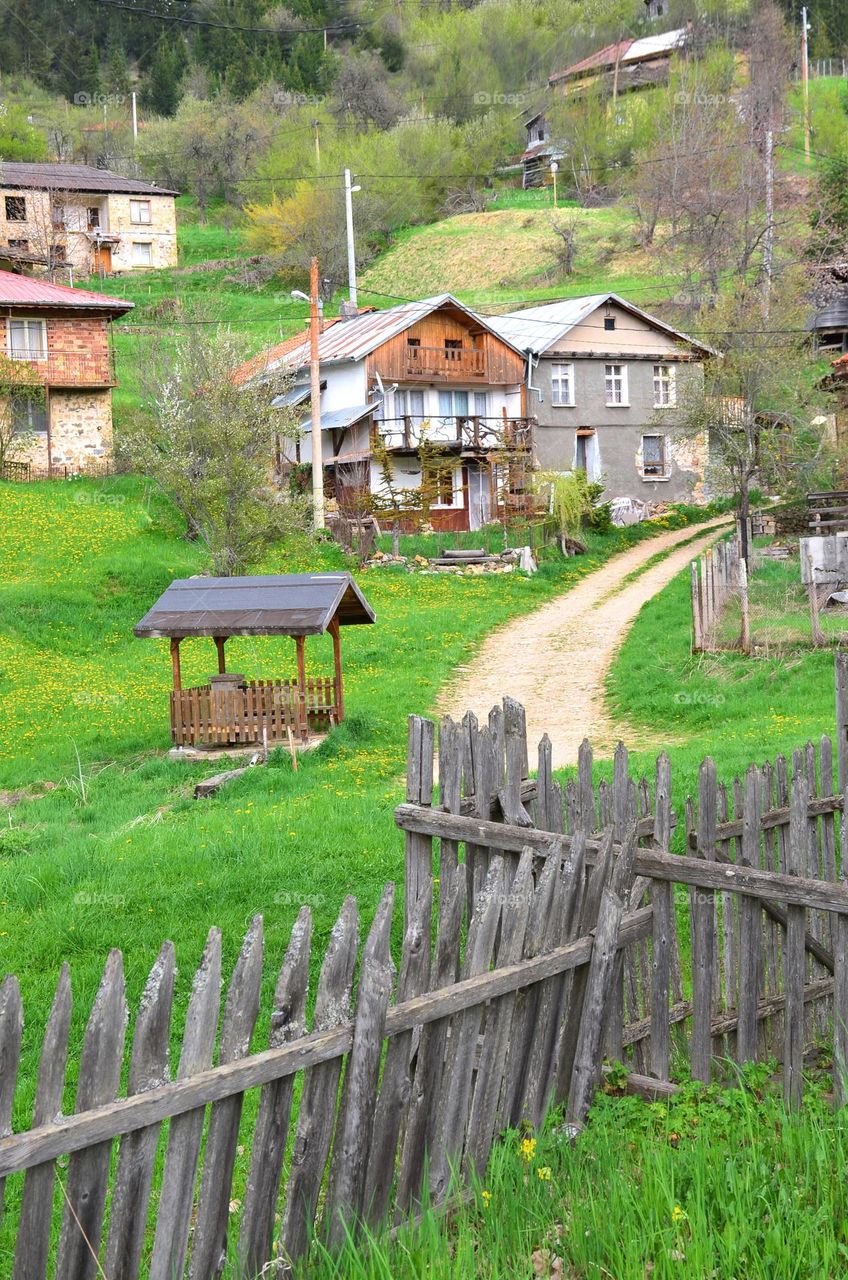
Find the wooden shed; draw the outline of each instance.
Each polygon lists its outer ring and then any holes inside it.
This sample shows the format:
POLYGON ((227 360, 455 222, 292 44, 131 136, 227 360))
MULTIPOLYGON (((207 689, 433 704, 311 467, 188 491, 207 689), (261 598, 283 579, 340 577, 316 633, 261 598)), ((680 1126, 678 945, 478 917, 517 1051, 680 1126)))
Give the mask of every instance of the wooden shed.
POLYGON ((219 578, 199 577, 174 581, 133 630, 139 638, 169 638, 174 682, 170 700, 172 739, 175 745, 228 745, 283 742, 294 732, 304 742, 312 731, 325 730, 345 718, 340 628, 346 625, 373 624, 376 616, 349 572, 219 578), (286 636, 294 639, 296 674, 290 678, 252 681, 226 670, 225 641, 234 636, 268 636, 286 636), (217 671, 204 686, 182 688, 179 644, 189 637, 211 637, 217 649, 217 671), (332 677, 305 677, 305 638, 329 632, 333 640, 334 668, 332 677))

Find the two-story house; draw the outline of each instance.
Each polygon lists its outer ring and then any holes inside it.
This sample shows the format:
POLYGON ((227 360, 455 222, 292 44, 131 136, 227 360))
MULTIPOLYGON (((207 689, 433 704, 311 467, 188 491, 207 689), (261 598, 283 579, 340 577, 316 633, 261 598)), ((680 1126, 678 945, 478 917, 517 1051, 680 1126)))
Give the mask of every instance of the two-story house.
POLYGON ((34 254, 46 260, 51 271, 65 264, 80 275, 116 273, 177 266, 175 192, 87 165, 16 162, 0 162, 0 246, 34 254))
MULTIPOLYGON (((386 486, 381 455, 389 456, 394 489, 420 489, 427 455, 438 459, 429 518, 437 529, 474 530, 520 500, 517 459, 532 460, 532 430, 525 411, 524 357, 514 344, 450 294, 338 319, 325 326, 318 343, 322 392, 320 408, 326 492, 343 509, 355 507, 365 493, 380 494, 386 486)), ((292 375, 293 383, 277 402, 301 407, 302 438, 289 453, 289 461, 307 464, 312 460, 308 335, 304 332, 245 364, 234 376, 242 382, 282 372, 292 375)))
POLYGON ((703 362, 716 352, 615 294, 609 293, 575 298, 490 318, 491 325, 507 340, 524 351, 527 359, 527 411, 536 418, 535 447, 540 467, 560 473, 581 467, 592 480, 604 475, 607 492, 614 497, 635 497, 649 501, 697 498, 702 492, 705 461, 703 446, 675 439, 683 403, 703 386, 703 362))
POLYGON ((0 395, 7 399, 10 424, 15 432, 27 437, 27 450, 14 456, 40 471, 77 473, 111 453, 112 431, 111 390, 115 383, 109 328, 111 320, 132 310, 132 303, 85 290, 72 288, 0 270, 0 314, 3 326, 0 350, 0 395))

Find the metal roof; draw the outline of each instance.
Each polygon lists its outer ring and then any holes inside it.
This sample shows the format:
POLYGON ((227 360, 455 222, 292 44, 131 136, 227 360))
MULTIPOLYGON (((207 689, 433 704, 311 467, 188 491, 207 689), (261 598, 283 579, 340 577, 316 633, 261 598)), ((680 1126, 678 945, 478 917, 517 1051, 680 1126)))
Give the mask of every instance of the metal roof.
POLYGON ((627 38, 609 45, 562 70, 551 75, 548 80, 549 85, 564 79, 575 77, 592 70, 614 67, 617 59, 620 66, 663 54, 670 54, 685 45, 689 34, 685 27, 668 32, 636 39, 627 38))
MULTIPOLYGON (((305 402, 311 396, 311 383, 297 383, 272 399, 271 404, 273 408, 295 407, 305 402)), ((321 379, 321 391, 326 390, 326 381, 321 379)))
POLYGON ((132 310, 134 303, 86 290, 56 284, 11 272, 0 271, 0 305, 38 307, 109 310, 121 314, 132 310))
MULTIPOLYGON (((321 413, 321 430, 340 430, 350 427, 375 411, 378 403, 374 402, 366 405, 358 405, 348 408, 335 410, 321 413)), ((307 433, 312 431, 312 421, 311 416, 300 423, 300 429, 307 433)))
POLYGON ((301 636, 323 634, 335 617, 341 625, 369 624, 375 622, 375 614, 350 574, 342 573, 251 576, 223 578, 203 577, 175 580, 134 628, 135 635, 142 638, 179 638, 205 636, 264 635, 301 636))
POLYGON ((515 346, 538 355, 545 352, 602 305, 614 303, 670 336, 706 353, 715 354, 712 348, 694 339, 614 293, 604 293, 563 300, 489 318, 492 327, 515 346))
POLYGON ((136 179, 128 178, 94 166, 47 163, 1 162, 0 167, 0 188, 45 189, 123 194, 156 195, 180 195, 179 191, 159 187, 153 184, 136 179))

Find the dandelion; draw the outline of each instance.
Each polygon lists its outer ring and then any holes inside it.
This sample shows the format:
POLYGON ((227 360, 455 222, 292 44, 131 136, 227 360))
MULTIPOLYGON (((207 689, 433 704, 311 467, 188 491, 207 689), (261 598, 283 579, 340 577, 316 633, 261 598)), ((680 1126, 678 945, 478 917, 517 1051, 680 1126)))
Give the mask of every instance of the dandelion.
POLYGON ((542 1181, 550 1181, 552 1175, 550 1166, 541 1166, 537 1168, 537 1174, 541 1182, 542 1181))
POLYGON ((687 1220, 688 1216, 683 1208, 679 1204, 675 1204, 671 1213, 671 1219, 673 1224, 678 1225, 687 1220))
POLYGON ((535 1158, 536 1142, 535 1137, 529 1137, 522 1140, 520 1145, 519 1152, 522 1158, 529 1164, 535 1158))
POLYGON ((481 1196, 483 1203, 484 1209, 488 1209, 491 1201, 491 1192, 485 1189, 481 1191, 481 1196))

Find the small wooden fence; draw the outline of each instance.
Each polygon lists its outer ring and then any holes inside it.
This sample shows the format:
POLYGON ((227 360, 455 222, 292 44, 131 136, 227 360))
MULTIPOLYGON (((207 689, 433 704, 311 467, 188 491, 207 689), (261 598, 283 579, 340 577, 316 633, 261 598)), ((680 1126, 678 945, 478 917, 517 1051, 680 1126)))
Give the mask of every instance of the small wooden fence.
POLYGON ((806 498, 809 528, 814 534, 840 532, 848 529, 848 491, 827 491, 807 494, 806 498))
POLYGON ((328 728, 338 720, 334 681, 330 678, 308 678, 302 692, 295 681, 249 681, 243 689, 214 690, 209 685, 170 691, 171 736, 175 745, 243 743, 254 744, 285 742, 290 732, 306 741, 310 729, 318 731, 328 728))
POLYGON ((456 1180, 483 1170, 496 1135, 508 1126, 540 1123, 551 1101, 562 1101, 572 1124, 582 1124, 606 1054, 629 1064, 631 1086, 651 1095, 668 1091, 676 1053, 702 1081, 731 1058, 781 1057, 787 1100, 800 1103, 805 1045, 833 1024, 834 1084, 841 1100, 848 1047, 848 890, 836 866, 846 866, 848 824, 841 820, 848 783, 848 655, 837 663, 838 789, 834 789, 831 740, 795 753, 790 771, 780 758, 724 790, 709 760, 701 768, 698 799, 685 804, 685 855, 670 853, 675 828, 668 757, 660 755, 653 782, 632 778, 625 748, 616 751, 612 781, 594 781, 591 749, 584 743, 576 776, 563 787, 552 776, 550 741, 543 737, 531 780, 523 710, 509 699, 480 728, 473 716, 440 725, 438 794, 434 797, 435 725, 411 717, 406 801, 396 812, 406 845, 405 921, 398 973, 390 952, 394 888, 386 886, 360 956, 357 902, 346 898, 323 955, 311 1022, 307 1023, 312 922, 308 907, 297 918, 276 982, 268 1040, 254 1045, 264 963, 263 920, 253 919, 221 1005, 221 935, 212 928, 193 982, 177 1061, 169 1054, 177 964, 172 943, 164 943, 141 996, 127 1052, 128 1013, 121 952, 109 954, 77 1062, 75 1114, 63 1115, 71 1007, 71 973, 63 968, 42 1042, 31 1129, 10 1133, 24 1024, 21 994, 14 976, 0 986, 0 1141, 0 1207, 14 1236, 12 1280, 43 1280, 50 1266, 62 1280, 173 1280, 281 1274, 304 1261, 316 1232, 332 1249, 364 1223, 374 1226, 449 1195, 456 1180), (682 953, 691 957, 691 991, 684 990, 682 953))
POLYGON ((745 652, 750 646, 747 574, 745 562, 742 558, 738 539, 719 542, 691 565, 692 652, 709 652, 725 646, 719 644, 718 627, 724 610, 731 597, 739 596, 742 606, 742 631, 739 643, 745 652))

